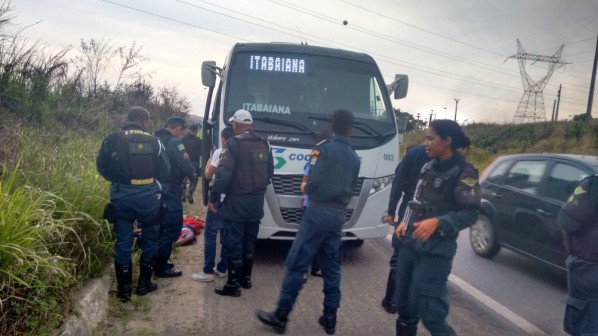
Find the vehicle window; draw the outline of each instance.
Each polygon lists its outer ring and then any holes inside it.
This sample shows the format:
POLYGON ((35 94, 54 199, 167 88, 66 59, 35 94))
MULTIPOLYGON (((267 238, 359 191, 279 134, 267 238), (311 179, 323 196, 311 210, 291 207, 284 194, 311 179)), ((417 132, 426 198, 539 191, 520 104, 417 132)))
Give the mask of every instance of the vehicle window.
POLYGON ((499 181, 505 173, 512 161, 505 161, 500 163, 492 170, 488 176, 487 181, 491 183, 498 183, 499 181))
POLYGON ((578 184, 578 182, 589 174, 577 167, 567 164, 561 163, 557 163, 550 172, 546 186, 546 196, 559 201, 565 202, 578 184))
POLYGON ((539 184, 546 168, 546 162, 542 161, 518 161, 510 169, 505 180, 505 185, 513 187, 532 194, 538 194, 539 184))

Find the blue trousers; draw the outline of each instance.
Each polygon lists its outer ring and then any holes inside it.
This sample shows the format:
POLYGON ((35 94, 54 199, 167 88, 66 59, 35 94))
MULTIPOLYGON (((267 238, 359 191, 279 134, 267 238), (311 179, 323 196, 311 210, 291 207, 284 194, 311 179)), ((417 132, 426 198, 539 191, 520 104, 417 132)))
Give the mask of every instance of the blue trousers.
POLYGON ((163 197, 163 201, 166 206, 166 212, 165 217, 160 226, 157 256, 164 257, 170 257, 173 243, 176 242, 181 233, 183 222, 183 207, 181 199, 182 193, 182 187, 171 184, 162 184, 163 189, 162 193, 163 197))
POLYGON ((340 283, 341 278, 340 251, 342 227, 345 221, 345 213, 343 209, 328 208, 311 204, 305 211, 301 224, 286 260, 287 270, 285 274, 278 303, 278 309, 291 311, 303 284, 303 277, 316 254, 322 269, 324 300, 323 305, 328 308, 335 309, 339 307, 341 298, 340 283))
POLYGON ((568 272, 568 294, 566 300, 566 307, 564 321, 564 330, 571 335, 575 336, 598 335, 598 263, 592 262, 570 255, 567 259, 566 263, 568 272))
POLYGON ((144 195, 138 193, 132 194, 127 191, 130 186, 121 185, 118 189, 113 187, 113 191, 111 191, 111 201, 117 210, 117 219, 114 225, 114 230, 116 237, 114 248, 114 257, 116 261, 123 265, 128 265, 131 261, 131 255, 133 248, 134 233, 133 232, 133 224, 136 220, 143 223, 142 235, 144 242, 141 248, 143 260, 149 262, 156 256, 158 248, 158 239, 160 224, 158 219, 158 215, 160 204, 157 194, 150 192, 144 195))
POLYGON ((433 336, 450 335, 451 328, 446 321, 449 309, 446 285, 452 266, 452 257, 430 254, 417 253, 410 245, 403 245, 399 251, 396 278, 397 304, 398 320, 404 325, 417 325, 420 319, 426 328, 433 336))
POLYGON ((223 251, 226 258, 227 262, 244 260, 245 256, 253 254, 259 228, 260 221, 240 221, 228 220, 221 218, 223 227, 222 233, 223 235, 223 251))
MULTIPOLYGON (((221 231, 221 220, 219 215, 208 210, 206 215, 206 219, 204 233, 204 265, 203 272, 207 274, 213 272, 215 265, 218 272, 225 273, 227 270, 227 263, 222 245, 221 248, 220 260, 216 266, 215 263, 217 244, 217 235, 219 231, 221 231)), ((221 241, 222 243, 222 234, 221 232, 221 241)))

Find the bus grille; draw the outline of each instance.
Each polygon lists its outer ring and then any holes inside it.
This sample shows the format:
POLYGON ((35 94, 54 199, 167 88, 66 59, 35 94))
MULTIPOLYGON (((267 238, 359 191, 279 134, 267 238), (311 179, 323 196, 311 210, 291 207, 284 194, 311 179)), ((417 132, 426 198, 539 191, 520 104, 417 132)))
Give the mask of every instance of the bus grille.
MULTIPOLYGON (((302 196, 300 188, 301 182, 304 175, 275 175, 272 179, 274 190, 277 195, 294 196, 302 196)), ((351 197, 358 197, 361 191, 362 186, 365 178, 359 178, 354 188, 351 197)))
MULTIPOLYGON (((283 218, 287 223, 294 224, 300 224, 302 216, 303 210, 299 208, 281 208, 280 210, 283 218)), ((349 221, 353 213, 353 209, 346 209, 345 212, 345 222, 349 221)))

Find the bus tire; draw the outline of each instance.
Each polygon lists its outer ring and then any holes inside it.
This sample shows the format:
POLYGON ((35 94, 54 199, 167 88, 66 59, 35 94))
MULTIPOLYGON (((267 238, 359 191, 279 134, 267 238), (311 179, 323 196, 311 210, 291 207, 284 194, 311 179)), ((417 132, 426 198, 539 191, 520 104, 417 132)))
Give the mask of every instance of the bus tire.
POLYGON ((356 248, 360 247, 364 244, 364 240, 360 239, 356 239, 358 240, 350 240, 346 242, 347 246, 351 247, 355 247, 356 248))

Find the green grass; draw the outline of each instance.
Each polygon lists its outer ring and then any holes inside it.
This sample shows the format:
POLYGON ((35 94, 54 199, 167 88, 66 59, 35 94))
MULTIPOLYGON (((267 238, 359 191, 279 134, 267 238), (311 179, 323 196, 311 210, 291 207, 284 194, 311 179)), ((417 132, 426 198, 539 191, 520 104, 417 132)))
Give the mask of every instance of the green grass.
POLYGON ((107 198, 107 183, 96 175, 94 154, 97 149, 98 141, 92 137, 72 139, 74 132, 57 127, 44 131, 31 127, 19 127, 10 139, 18 139, 13 147, 15 157, 20 158, 11 166, 5 161, 0 178, 0 334, 40 334, 58 326, 68 309, 68 294, 70 289, 79 285, 87 278, 98 275, 105 270, 110 258, 112 242, 110 228, 104 220, 98 220, 107 198))

